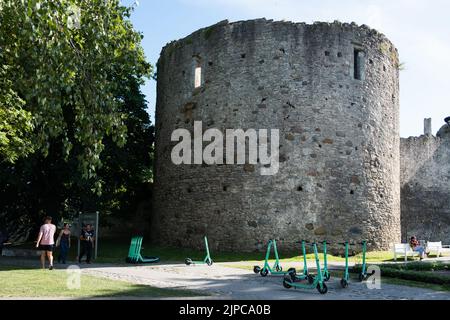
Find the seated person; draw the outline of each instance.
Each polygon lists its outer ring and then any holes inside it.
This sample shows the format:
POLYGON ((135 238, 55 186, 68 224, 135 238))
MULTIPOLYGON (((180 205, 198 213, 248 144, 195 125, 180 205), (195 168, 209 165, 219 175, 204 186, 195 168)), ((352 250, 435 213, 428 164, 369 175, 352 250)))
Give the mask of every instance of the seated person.
POLYGON ((412 236, 410 240, 410 245, 412 249, 414 252, 418 252, 420 256, 420 261, 421 259, 422 261, 426 254, 425 255, 425 250, 423 246, 421 246, 419 242, 415 236, 412 236))

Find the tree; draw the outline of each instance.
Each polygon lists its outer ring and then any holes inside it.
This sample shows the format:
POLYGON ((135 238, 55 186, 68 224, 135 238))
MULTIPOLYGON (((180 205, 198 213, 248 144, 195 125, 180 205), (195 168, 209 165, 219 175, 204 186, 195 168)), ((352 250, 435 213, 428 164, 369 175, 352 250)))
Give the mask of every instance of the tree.
MULTIPOLYGON (((63 153, 66 160, 71 154, 74 144, 78 144, 77 165, 84 179, 95 178, 97 169, 101 166, 100 154, 104 149, 103 138, 108 136, 119 146, 124 145, 126 138, 125 116, 119 112, 119 102, 114 94, 118 90, 117 85, 132 77, 141 84, 143 77, 151 75, 151 66, 146 62, 140 42, 142 36, 134 30, 129 18, 131 9, 119 5, 119 0, 57 0, 2 0, 0 7, 0 32, 1 64, 4 76, 10 82, 13 97, 21 97, 9 101, 10 109, 21 110, 23 100, 23 109, 31 113, 34 129, 30 139, 23 145, 33 145, 46 156, 50 147, 50 143, 59 140, 62 144, 63 153)), ((8 156, 6 145, 13 147, 14 143, 3 139, 5 147, 1 149, 3 158, 13 162, 18 156, 8 156)), ((7 126, 15 127, 16 118, 8 113, 6 118, 7 126)), ((101 188, 101 183, 97 182, 95 187, 98 192, 101 188)), ((23 117, 30 116, 26 113, 18 112, 23 117)))
POLYGON ((116 212, 133 209, 144 187, 151 179, 153 131, 146 109, 146 102, 139 88, 145 77, 152 75, 152 66, 146 62, 140 42, 143 37, 134 30, 129 18, 132 9, 121 6, 119 1, 86 0, 0 0, 0 168, 0 225, 5 221, 31 225, 38 223, 42 211, 56 216, 74 211, 94 209, 116 212))
POLYGON ((33 147, 30 138, 33 127, 31 113, 23 109, 24 102, 11 87, 11 81, 5 77, 5 66, 0 66, 0 153, 7 162, 15 162, 20 156, 25 156, 33 151, 33 147))

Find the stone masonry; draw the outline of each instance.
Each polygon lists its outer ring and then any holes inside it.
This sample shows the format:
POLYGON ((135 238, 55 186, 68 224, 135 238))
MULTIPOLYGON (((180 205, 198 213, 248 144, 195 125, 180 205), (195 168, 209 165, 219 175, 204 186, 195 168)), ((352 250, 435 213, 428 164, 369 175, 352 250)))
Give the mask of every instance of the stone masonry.
POLYGON ((207 234, 211 249, 243 251, 263 250, 268 239, 277 238, 279 247, 298 250, 297 241, 302 239, 317 240, 326 239, 331 242, 368 240, 370 249, 387 249, 390 243, 400 241, 400 165, 398 52, 385 36, 366 26, 336 22, 307 24, 259 19, 232 23, 225 21, 197 31, 185 38, 168 44, 163 48, 158 62, 157 85, 154 212, 151 223, 153 240, 168 245, 201 248, 203 235, 207 234), (171 133, 178 128, 193 130, 193 121, 202 121, 204 129, 280 129, 280 170, 275 176, 259 175, 259 165, 173 165, 170 152, 177 142, 171 142, 171 133), (201 81, 194 75, 200 71, 201 81), (200 87, 195 87, 195 81, 200 81, 200 87))
POLYGON ((450 244, 450 126, 446 124, 439 130, 436 136, 428 134, 431 130, 431 121, 425 123, 425 134, 419 137, 410 137, 406 139, 401 138, 401 215, 402 239, 406 241, 415 234, 420 240, 431 241, 441 241, 445 244, 450 244))

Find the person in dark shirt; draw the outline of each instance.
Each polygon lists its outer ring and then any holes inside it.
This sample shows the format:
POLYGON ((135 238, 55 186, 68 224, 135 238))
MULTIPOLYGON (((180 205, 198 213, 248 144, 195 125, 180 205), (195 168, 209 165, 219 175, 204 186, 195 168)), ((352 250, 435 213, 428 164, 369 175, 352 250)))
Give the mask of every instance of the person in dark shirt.
POLYGON ((80 243, 81 249, 79 257, 79 263, 81 263, 82 258, 85 254, 86 256, 86 261, 89 265, 91 262, 92 251, 94 246, 95 240, 95 233, 90 224, 87 224, 85 230, 84 228, 81 232, 80 239, 80 243))

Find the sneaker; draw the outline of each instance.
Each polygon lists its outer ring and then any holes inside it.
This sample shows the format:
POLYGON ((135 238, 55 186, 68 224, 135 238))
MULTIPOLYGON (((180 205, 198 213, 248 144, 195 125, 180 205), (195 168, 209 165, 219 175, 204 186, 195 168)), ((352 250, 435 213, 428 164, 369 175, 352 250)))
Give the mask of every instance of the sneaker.
POLYGON ((53 270, 53 265, 50 265, 49 268, 49 270, 53 270))

